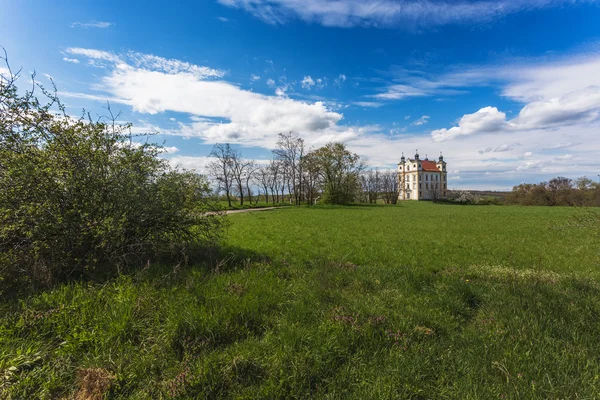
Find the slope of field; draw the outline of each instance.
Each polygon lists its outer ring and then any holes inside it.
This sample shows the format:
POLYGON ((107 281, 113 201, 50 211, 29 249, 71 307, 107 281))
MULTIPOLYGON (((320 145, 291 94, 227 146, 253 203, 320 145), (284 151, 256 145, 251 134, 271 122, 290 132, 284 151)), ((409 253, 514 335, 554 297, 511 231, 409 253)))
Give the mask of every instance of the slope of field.
POLYGON ((155 268, 102 284, 73 284, 17 302, 2 302, 0 318, 0 398, 68 398, 97 390, 109 398, 354 398, 358 399, 596 398, 600 395, 600 350, 598 346, 600 303, 598 238, 586 229, 567 227, 572 216, 586 210, 553 208, 438 205, 426 203, 409 203, 396 206, 296 208, 232 215, 225 252, 202 265, 185 269, 155 268))

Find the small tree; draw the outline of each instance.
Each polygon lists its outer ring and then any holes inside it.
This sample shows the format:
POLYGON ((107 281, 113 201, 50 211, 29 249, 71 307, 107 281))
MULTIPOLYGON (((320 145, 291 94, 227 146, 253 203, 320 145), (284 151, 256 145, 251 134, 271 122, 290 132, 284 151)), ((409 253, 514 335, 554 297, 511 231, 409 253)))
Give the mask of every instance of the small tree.
POLYGON ((323 202, 333 204, 347 204, 354 201, 360 189, 360 173, 365 169, 365 163, 360 156, 347 150, 344 144, 340 143, 330 143, 320 148, 312 151, 308 154, 313 160, 318 169, 323 189, 323 202))

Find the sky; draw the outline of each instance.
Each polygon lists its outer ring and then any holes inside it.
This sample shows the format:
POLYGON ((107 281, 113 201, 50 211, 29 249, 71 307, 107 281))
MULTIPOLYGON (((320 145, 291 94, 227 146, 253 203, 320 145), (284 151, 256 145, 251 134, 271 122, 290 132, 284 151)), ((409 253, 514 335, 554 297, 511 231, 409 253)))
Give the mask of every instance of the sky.
POLYGON ((165 155, 173 165, 202 172, 213 144, 229 142, 239 148, 245 157, 263 161, 270 158, 278 133, 292 131, 304 138, 309 149, 338 140, 368 160, 370 167, 384 169, 395 168, 402 155, 436 158, 442 151, 449 170, 449 188, 508 190, 519 183, 544 181, 556 176, 600 178, 600 0, 420 0, 204 0, 192 2, 122 1, 83 2, 65 1, 0 0, 0 44, 6 49, 12 70, 22 69, 21 87, 27 86, 29 73, 36 71, 36 79, 47 87, 53 78, 70 115, 79 116, 84 109, 94 116, 108 115, 107 103, 120 121, 132 122, 134 133, 152 133, 150 140, 163 144, 167 150, 165 155))

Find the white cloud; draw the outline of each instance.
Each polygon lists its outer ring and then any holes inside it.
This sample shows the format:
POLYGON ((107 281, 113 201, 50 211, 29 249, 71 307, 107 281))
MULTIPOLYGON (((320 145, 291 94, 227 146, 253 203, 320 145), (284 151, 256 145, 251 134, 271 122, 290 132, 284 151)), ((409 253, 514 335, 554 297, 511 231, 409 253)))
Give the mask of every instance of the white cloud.
POLYGON ((524 60, 517 62, 485 66, 450 66, 444 73, 436 74, 394 66, 381 74, 388 78, 376 94, 369 96, 384 100, 400 100, 413 97, 440 96, 446 97, 469 93, 470 88, 484 86, 501 85, 503 96, 522 103, 528 103, 553 98, 558 98, 570 93, 582 92, 591 87, 600 87, 600 74, 596 73, 600 68, 600 54, 582 54, 565 58, 557 57, 546 61, 532 60, 524 60))
POLYGON ((384 92, 374 95, 368 96, 381 100, 398 100, 410 97, 419 97, 431 95, 427 91, 420 88, 402 84, 394 84, 387 87, 384 92))
MULTIPOLYGON (((196 171, 197 173, 208 174, 208 164, 217 159, 206 156, 175 156, 173 157, 168 157, 167 159, 173 168, 189 170, 190 171, 196 171)), ((265 159, 253 159, 254 163, 261 165, 268 165, 271 160, 265 159)))
MULTIPOLYGON (((459 136, 477 133, 501 132, 534 130, 538 129, 547 130, 563 126, 573 126, 597 123, 600 119, 600 74, 591 72, 600 69, 600 55, 588 55, 587 57, 576 56, 568 60, 548 62, 542 65, 509 66, 505 69, 510 73, 504 78, 514 80, 506 84, 502 94, 516 101, 526 102, 516 117, 510 120, 506 120, 506 115, 493 107, 486 107, 473 114, 467 114, 462 117, 458 125, 449 129, 439 129, 432 132, 432 136, 435 141, 449 140, 459 136), (465 125, 470 121, 470 126, 465 125)), ((573 142, 556 141, 557 143, 544 147, 545 150, 558 149, 572 146, 573 142)))
POLYGON ((95 21, 91 21, 86 23, 78 22, 72 22, 71 27, 95 28, 108 28, 114 24, 110 22, 95 21))
POLYGON ((250 79, 252 80, 250 81, 256 82, 254 81, 258 81, 262 78, 260 76, 252 74, 250 79))
POLYGON ((68 53, 81 56, 86 57, 91 60, 98 60, 107 61, 113 63, 122 63, 121 59, 116 55, 114 53, 101 50, 94 49, 78 48, 69 48, 65 50, 68 53))
POLYGON ((66 52, 72 54, 86 57, 90 60, 90 64, 95 66, 108 67, 113 67, 126 69, 134 66, 141 69, 147 69, 157 72, 161 72, 172 75, 183 73, 191 74, 199 79, 224 77, 225 73, 224 71, 203 66, 199 66, 178 60, 174 59, 168 59, 158 56, 134 52, 129 52, 123 55, 117 55, 111 52, 96 49, 76 48, 67 48, 66 52), (97 61, 107 62, 99 65, 97 61))
POLYGON ((334 86, 341 87, 343 84, 347 79, 346 75, 342 74, 341 74, 336 78, 334 80, 334 86))
POLYGON ((327 82, 326 78, 318 78, 316 81, 316 87, 318 90, 322 89, 327 86, 327 82))
POLYGON ((373 108, 377 108, 383 106, 383 103, 379 102, 359 101, 357 102, 353 102, 352 104, 360 107, 373 108))
POLYGON ((495 107, 485 107, 472 114, 465 114, 459 121, 458 125, 449 129, 440 129, 432 131, 431 135, 434 141, 439 142, 449 140, 464 135, 470 135, 476 133, 483 133, 496 132, 502 129, 506 124, 506 114, 500 111, 495 107))
POLYGON ((313 80, 311 76, 305 76, 301 82, 302 88, 309 90, 316 84, 314 80, 313 80))
MULTIPOLYGON (((493 152, 506 152, 511 151, 515 148, 511 145, 505 144, 503 144, 493 148, 495 147, 487 147, 487 148, 483 150, 479 150, 478 154, 481 154, 493 152)), ((527 152, 529 153, 524 153, 531 155, 531 153, 527 152)))
MULTIPOLYGON (((69 49, 69 52, 113 62, 106 69, 106 73, 93 88, 108 94, 112 101, 129 105, 137 112, 151 114, 172 111, 184 113, 202 118, 187 125, 181 124, 177 133, 186 136, 197 136, 208 142, 231 142, 268 147, 275 143, 279 132, 294 131, 305 136, 308 142, 321 142, 329 140, 348 140, 363 133, 365 128, 346 127, 339 125, 343 115, 329 109, 324 103, 319 101, 312 103, 290 99, 285 96, 286 87, 278 88, 278 96, 268 96, 248 91, 226 81, 211 79, 222 75, 219 71, 150 55, 129 52, 126 57, 89 49, 69 49)), ((94 96, 83 93, 82 97, 94 96)))
POLYGON ((64 61, 77 64, 80 62, 78 59, 65 57, 64 56, 63 61, 64 61))
POLYGON ((534 154, 531 152, 525 152, 523 156, 526 157, 530 157, 534 154))
POLYGON ((276 82, 272 79, 271 78, 266 81, 268 82, 266 82, 269 87, 274 87, 276 84, 276 82))
POLYGON ((430 118, 430 116, 424 115, 412 123, 410 125, 419 126, 426 124, 430 118))
POLYGON ((223 22, 229 22, 230 20, 228 18, 224 17, 217 17, 217 19, 223 22))
POLYGON ((568 161, 573 159, 574 157, 573 155, 569 154, 563 154, 565 155, 557 156, 555 159, 558 161, 568 161))
POLYGON ((193 171, 200 173, 206 173, 208 170, 208 165, 213 159, 210 157, 202 156, 198 157, 190 156, 177 156, 168 158, 168 160, 172 167, 175 168, 193 171))
POLYGON ((528 104, 520 111, 519 116, 511 122, 523 128, 543 127, 551 127, 556 125, 560 125, 591 122, 597 120, 600 115, 600 86, 589 86, 580 90, 567 93, 559 97, 554 97, 532 102, 528 104))
POLYGON ((162 148, 163 153, 166 154, 174 154, 180 151, 179 150, 177 147, 173 146, 166 146, 162 148))
POLYGON ((502 17, 522 11, 571 4, 573 0, 484 0, 469 2, 445 2, 429 0, 406 0, 402 1, 392 0, 337 0, 333 1, 307 0, 217 0, 222 4, 247 11, 254 16, 270 24, 282 24, 294 17, 307 22, 315 22, 328 27, 347 27, 358 26, 414 28, 440 26, 439 25, 489 22, 502 17))

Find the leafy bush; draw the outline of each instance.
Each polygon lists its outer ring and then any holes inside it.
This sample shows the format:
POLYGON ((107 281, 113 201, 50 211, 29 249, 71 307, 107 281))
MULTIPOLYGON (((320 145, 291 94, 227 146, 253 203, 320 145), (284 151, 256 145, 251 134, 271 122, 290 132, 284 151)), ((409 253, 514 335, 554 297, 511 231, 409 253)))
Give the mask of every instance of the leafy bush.
POLYGON ((219 213, 207 213, 217 206, 208 200, 210 189, 205 178, 194 173, 173 171, 161 156, 161 147, 148 143, 142 144, 132 141, 128 125, 119 125, 105 120, 75 119, 67 116, 55 94, 47 92, 40 85, 20 96, 15 84, 17 76, 0 76, 0 211, 0 281, 43 284, 70 277, 77 278, 99 272, 111 273, 132 265, 146 264, 150 258, 162 254, 181 254, 191 245, 195 245, 218 238, 222 222, 219 213), (40 90, 49 101, 43 105, 35 95, 34 90, 40 90))

